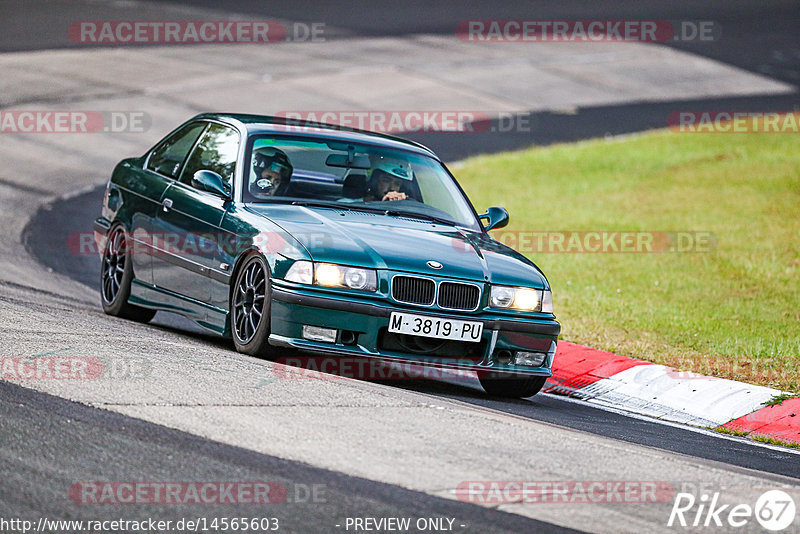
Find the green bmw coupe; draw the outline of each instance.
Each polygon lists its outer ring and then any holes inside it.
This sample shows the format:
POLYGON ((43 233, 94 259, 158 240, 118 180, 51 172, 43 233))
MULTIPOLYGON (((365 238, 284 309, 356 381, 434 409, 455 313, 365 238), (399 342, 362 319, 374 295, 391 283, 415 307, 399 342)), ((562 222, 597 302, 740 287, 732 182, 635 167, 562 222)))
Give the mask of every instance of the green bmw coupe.
POLYGON ((560 327, 554 316, 549 282, 533 262, 490 237, 486 231, 507 225, 508 213, 496 206, 479 215, 439 157, 422 145, 386 135, 264 116, 202 113, 178 127, 144 155, 119 162, 108 184, 100 217, 93 224, 102 253, 101 300, 106 313, 146 323, 158 309, 182 314, 209 331, 232 338, 238 352, 269 357, 279 346, 333 358, 378 358, 384 361, 476 372, 485 390, 492 395, 523 398, 537 393, 550 375, 560 327))

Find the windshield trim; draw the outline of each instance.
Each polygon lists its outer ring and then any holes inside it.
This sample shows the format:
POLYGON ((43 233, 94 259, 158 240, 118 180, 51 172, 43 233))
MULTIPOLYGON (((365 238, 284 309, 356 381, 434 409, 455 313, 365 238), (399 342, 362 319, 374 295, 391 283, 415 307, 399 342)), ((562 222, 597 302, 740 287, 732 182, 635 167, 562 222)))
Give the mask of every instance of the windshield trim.
POLYGON ((390 209, 383 209, 364 206, 350 206, 346 204, 325 204, 324 201, 315 201, 311 200, 307 202, 287 198, 278 200, 267 200, 256 202, 247 202, 243 203, 246 208, 250 210, 271 205, 297 205, 301 207, 329 209, 344 211, 354 211, 359 212, 372 213, 389 217, 405 217, 434 225, 439 225, 448 226, 464 232, 485 234, 486 233, 482 226, 478 229, 466 226, 455 221, 448 221, 444 219, 430 220, 427 215, 401 211, 390 209), (415 217, 415 215, 420 215, 420 217, 415 217))
MULTIPOLYGON (((463 189, 458 181, 440 158, 434 154, 422 153, 412 148, 396 147, 388 147, 380 143, 357 140, 354 144, 377 149, 383 151, 394 151, 411 155, 435 163, 438 167, 450 180, 471 214, 474 226, 465 225, 465 221, 452 221, 451 226, 476 232, 487 233, 470 199, 463 189)), ((254 143, 260 139, 274 139, 282 141, 313 142, 325 144, 329 142, 340 143, 348 141, 342 139, 323 135, 313 136, 266 132, 253 132, 248 137, 243 150, 243 175, 242 202, 258 205, 274 203, 290 203, 305 200, 297 197, 286 197, 287 202, 282 202, 277 199, 251 199, 244 202, 244 191, 248 174, 245 170, 250 168, 245 163, 251 160, 254 143)), ((356 210, 359 206, 351 206, 347 203, 338 203, 333 200, 329 206, 320 206, 346 210, 356 210)), ((375 207, 376 213, 387 211, 375 207)), ((436 217, 421 213, 420 217, 436 217)), ((408 217, 414 217, 415 213, 409 212, 408 217)), ((390 208, 386 208, 390 211, 397 211, 390 208)), ((326 201, 315 201, 322 203, 326 201)), ((438 224, 446 224, 442 222, 438 224)))

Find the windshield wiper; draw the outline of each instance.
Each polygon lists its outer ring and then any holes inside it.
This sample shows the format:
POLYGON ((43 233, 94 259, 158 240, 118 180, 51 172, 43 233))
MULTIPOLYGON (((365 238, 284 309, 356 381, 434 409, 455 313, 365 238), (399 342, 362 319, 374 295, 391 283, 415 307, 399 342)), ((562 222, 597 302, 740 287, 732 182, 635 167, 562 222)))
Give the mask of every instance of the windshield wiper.
POLYGON ((379 210, 387 215, 404 217, 415 218, 452 226, 457 225, 455 221, 422 213, 402 210, 386 209, 388 210, 379 210))
POLYGON ((292 205, 302 206, 319 207, 324 207, 338 209, 350 209, 347 207, 342 207, 342 205, 337 203, 334 201, 325 202, 327 201, 303 200, 290 201, 292 205))
POLYGON ((324 207, 346 211, 358 211, 374 213, 385 213, 385 210, 366 206, 360 206, 355 204, 343 203, 338 203, 334 201, 325 202, 327 201, 301 200, 291 201, 291 205, 295 205, 307 207, 324 207))

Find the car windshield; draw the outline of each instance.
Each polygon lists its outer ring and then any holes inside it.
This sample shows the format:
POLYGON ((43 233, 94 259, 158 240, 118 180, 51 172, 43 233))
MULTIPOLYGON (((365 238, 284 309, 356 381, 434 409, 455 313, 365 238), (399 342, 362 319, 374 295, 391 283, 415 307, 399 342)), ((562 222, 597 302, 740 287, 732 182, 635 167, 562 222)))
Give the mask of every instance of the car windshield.
POLYGON ((404 216, 450 224, 476 230, 480 228, 471 205, 443 165, 434 158, 414 153, 366 144, 351 143, 337 140, 313 140, 275 136, 257 136, 250 139, 246 154, 249 160, 243 197, 244 202, 270 203, 291 203, 368 211, 379 211, 388 215, 404 216))

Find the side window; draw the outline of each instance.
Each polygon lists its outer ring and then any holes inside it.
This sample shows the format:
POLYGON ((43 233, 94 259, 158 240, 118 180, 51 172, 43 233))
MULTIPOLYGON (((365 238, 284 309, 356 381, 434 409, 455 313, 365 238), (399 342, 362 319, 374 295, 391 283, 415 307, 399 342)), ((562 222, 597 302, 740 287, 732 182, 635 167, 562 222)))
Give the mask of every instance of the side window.
POLYGON ((170 137, 153 151, 148 162, 147 169, 163 174, 172 178, 176 178, 181 165, 202 131, 206 125, 205 123, 194 123, 188 125, 181 129, 170 137))
POLYGON ((188 158, 180 179, 183 184, 191 185, 192 176, 199 170, 210 170, 216 172, 228 183, 232 183, 233 176, 238 155, 239 141, 239 133, 232 128, 212 123, 202 136, 199 142, 188 158))

